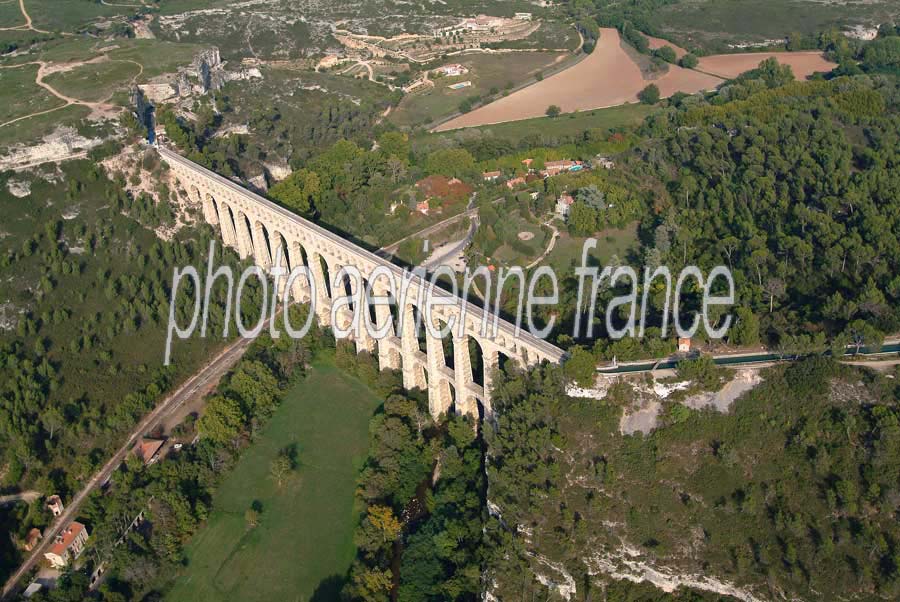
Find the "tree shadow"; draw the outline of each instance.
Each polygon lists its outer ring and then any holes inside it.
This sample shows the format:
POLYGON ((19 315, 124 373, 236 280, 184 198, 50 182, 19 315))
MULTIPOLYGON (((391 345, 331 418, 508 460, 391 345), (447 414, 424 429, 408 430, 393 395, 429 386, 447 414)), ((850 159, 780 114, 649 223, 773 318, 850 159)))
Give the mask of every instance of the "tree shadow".
POLYGON ((283 448, 280 453, 286 457, 287 457, 290 462, 292 470, 296 470, 299 466, 299 452, 300 452, 298 444, 296 442, 288 445, 283 448))
POLYGON ((339 602, 342 598, 341 593, 347 581, 346 576, 337 575, 333 575, 326 578, 319 583, 310 599, 310 602, 339 602))

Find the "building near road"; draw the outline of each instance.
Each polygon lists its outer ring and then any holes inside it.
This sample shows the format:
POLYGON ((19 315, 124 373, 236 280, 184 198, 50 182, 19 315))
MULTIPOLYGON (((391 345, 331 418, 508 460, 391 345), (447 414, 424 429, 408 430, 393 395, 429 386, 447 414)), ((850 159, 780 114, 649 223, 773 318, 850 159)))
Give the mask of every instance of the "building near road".
POLYGON ((56 568, 62 569, 80 556, 83 551, 89 536, 87 529, 83 524, 74 521, 57 535, 54 543, 48 552, 45 553, 45 557, 56 568))
POLYGON ((486 43, 526 38, 540 25, 532 22, 530 13, 518 13, 516 18, 497 17, 481 14, 474 17, 463 18, 455 24, 444 27, 434 29, 432 35, 436 38, 455 40, 465 43, 486 43))
POLYGON ((497 170, 495 171, 491 171, 483 172, 482 176, 484 181, 493 182, 501 177, 501 171, 497 170))
POLYGON ((64 509, 64 506, 60 496, 54 494, 47 498, 47 508, 50 510, 54 517, 60 516, 64 509))
POLYGON ((519 186, 522 186, 526 184, 526 180, 525 177, 519 176, 511 179, 506 182, 507 188, 511 190, 519 186))
POLYGON ((553 176, 566 171, 572 171, 578 168, 580 164, 578 162, 570 160, 560 160, 556 161, 550 161, 546 162, 542 174, 546 176, 553 176))
POLYGON ((449 77, 454 77, 467 74, 470 71, 466 67, 460 64, 449 64, 437 68, 433 70, 433 73, 449 77))
POLYGON ((159 452, 166 440, 143 438, 135 447, 133 450, 134 455, 138 458, 143 461, 145 465, 149 465, 155 462, 158 458, 159 452))

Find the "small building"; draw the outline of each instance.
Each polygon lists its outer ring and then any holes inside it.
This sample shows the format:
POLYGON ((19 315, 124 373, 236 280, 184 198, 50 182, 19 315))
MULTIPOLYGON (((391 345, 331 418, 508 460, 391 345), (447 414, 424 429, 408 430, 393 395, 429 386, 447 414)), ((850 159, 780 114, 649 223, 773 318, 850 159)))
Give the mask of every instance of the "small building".
POLYGON ((482 176, 484 181, 493 182, 497 181, 501 176, 501 171, 498 170, 494 171, 483 172, 482 176))
POLYGON ((532 13, 528 12, 516 12, 514 15, 514 19, 518 20, 531 21, 532 19, 532 13))
POLYGON ((460 64, 449 64, 437 68, 433 70, 434 73, 443 75, 449 77, 454 77, 464 75, 469 72, 468 68, 460 64))
POLYGON ((60 496, 54 494, 47 498, 47 508, 50 510, 54 517, 57 517, 61 515, 64 509, 64 506, 60 496))
POLYGON ((511 190, 521 185, 525 185, 526 181, 524 177, 519 176, 511 179, 506 182, 506 186, 511 190))
POLYGON ((317 70, 322 69, 329 69, 334 67, 347 60, 335 54, 329 54, 324 57, 319 61, 317 66, 317 70))
POLYGON ((691 338, 678 338, 677 343, 677 348, 679 352, 686 353, 691 351, 691 338))
POLYGON ((74 521, 57 535, 54 543, 51 547, 49 551, 45 553, 45 557, 50 562, 53 567, 60 569, 65 567, 80 556, 83 551, 89 536, 86 528, 83 524, 74 521))
POLYGON ((531 170, 531 166, 534 160, 533 158, 527 158, 521 161, 521 163, 530 171, 531 170))
POLYGON ((35 594, 43 589, 43 585, 36 581, 28 585, 22 594, 25 599, 29 599, 35 595, 35 594))
POLYGON ((574 198, 568 194, 563 194, 558 198, 555 209, 558 216, 564 219, 568 217, 571 207, 574 203, 574 198))
POLYGON ((607 169, 615 169, 615 163, 608 158, 600 155, 597 155, 593 161, 596 166, 601 167, 607 169))
POLYGON ((41 532, 38 528, 32 528, 27 535, 23 546, 24 550, 29 552, 33 550, 43 536, 41 532))
POLYGON ((575 161, 569 160, 559 160, 557 161, 549 161, 545 163, 544 173, 549 176, 553 176, 563 172, 570 171, 578 165, 575 161))
POLYGON ((149 465, 157 461, 159 452, 166 440, 161 439, 155 439, 143 438, 140 443, 137 444, 133 450, 134 455, 139 459, 143 461, 145 465, 149 465))
POLYGON ((429 213, 429 205, 428 201, 421 201, 416 204, 416 211, 422 214, 427 216, 429 213))

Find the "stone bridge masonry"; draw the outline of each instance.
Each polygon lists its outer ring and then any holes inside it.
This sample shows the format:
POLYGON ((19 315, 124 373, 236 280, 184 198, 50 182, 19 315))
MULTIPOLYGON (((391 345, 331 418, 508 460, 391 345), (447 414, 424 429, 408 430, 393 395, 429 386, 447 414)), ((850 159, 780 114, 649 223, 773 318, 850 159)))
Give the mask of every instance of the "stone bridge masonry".
MULTIPOLYGON (((396 308, 396 318, 386 304, 374 304, 374 326, 386 328, 388 335, 375 340, 362 328, 360 336, 353 337, 358 351, 377 353, 380 369, 402 370, 404 388, 427 390, 431 415, 436 417, 454 408, 459 413, 479 417, 479 403, 484 415, 491 415, 491 378, 498 367, 501 355, 521 366, 532 366, 543 361, 560 362, 565 352, 555 346, 501 319, 496 331, 483 332, 482 321, 495 318, 477 306, 436 287, 418 276, 412 276, 404 306, 396 308), (431 305, 431 315, 435 325, 464 317, 464 334, 460 337, 455 325, 452 334, 452 368, 447 365, 443 340, 432 336, 425 327, 425 353, 421 350, 414 320, 425 311, 415 304, 427 294, 456 299, 445 305, 431 305), (480 354, 483 371, 480 386, 473 375, 470 348, 474 344, 473 352, 480 354), (395 324, 400 320, 404 322, 398 330, 395 324)), ((269 270, 280 249, 287 269, 308 266, 315 283, 315 311, 320 324, 330 326, 332 302, 349 294, 352 304, 365 300, 365 291, 349 278, 344 282, 335 282, 342 267, 357 267, 366 285, 376 268, 383 274, 387 269, 397 283, 403 282, 404 270, 384 259, 297 215, 164 147, 158 150, 192 201, 200 206, 205 220, 219 231, 224 244, 235 249, 243 259, 251 257, 256 265, 269 270)), ((294 280, 291 293, 300 302, 310 302, 310 284, 302 277, 294 280)), ((386 296, 390 288, 377 273, 370 287, 377 296, 386 296)), ((352 310, 345 306, 336 313, 345 328, 352 318, 352 310)), ((369 313, 361 310, 360 315, 368 319, 369 313)))

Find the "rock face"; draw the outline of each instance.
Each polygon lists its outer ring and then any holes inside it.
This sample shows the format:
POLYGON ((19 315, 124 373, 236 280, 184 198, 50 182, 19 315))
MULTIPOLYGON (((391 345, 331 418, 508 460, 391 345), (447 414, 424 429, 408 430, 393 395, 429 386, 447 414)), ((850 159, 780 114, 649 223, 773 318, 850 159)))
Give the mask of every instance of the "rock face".
POLYGON ((212 47, 198 53, 195 57, 192 65, 192 69, 199 81, 201 92, 205 94, 212 90, 217 90, 221 88, 225 81, 224 69, 218 48, 212 47))
POLYGON ((87 138, 79 134, 75 128, 64 126, 60 126, 53 132, 44 137, 40 143, 30 146, 19 144, 9 147, 4 155, 0 156, 0 170, 16 170, 43 163, 66 160, 78 156, 83 156, 86 152, 103 143, 103 138, 87 138))

